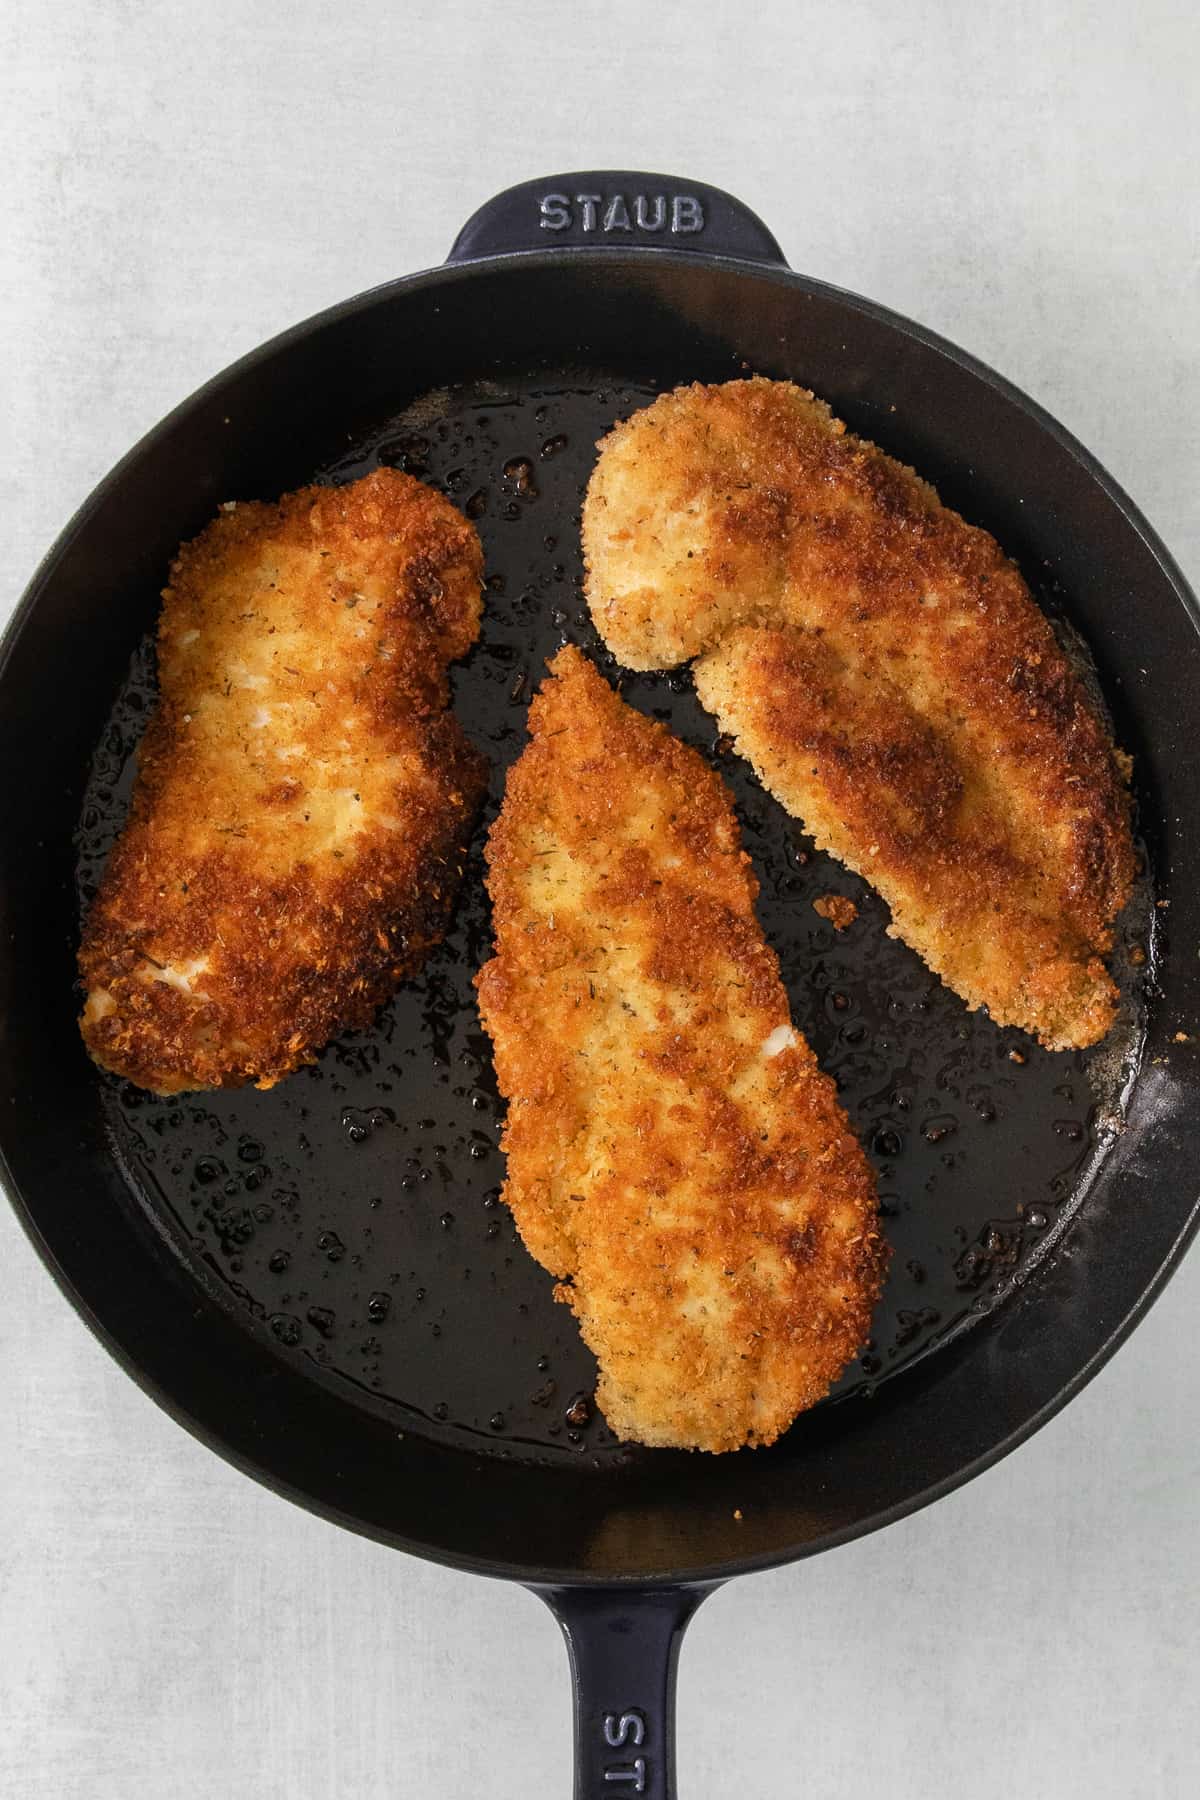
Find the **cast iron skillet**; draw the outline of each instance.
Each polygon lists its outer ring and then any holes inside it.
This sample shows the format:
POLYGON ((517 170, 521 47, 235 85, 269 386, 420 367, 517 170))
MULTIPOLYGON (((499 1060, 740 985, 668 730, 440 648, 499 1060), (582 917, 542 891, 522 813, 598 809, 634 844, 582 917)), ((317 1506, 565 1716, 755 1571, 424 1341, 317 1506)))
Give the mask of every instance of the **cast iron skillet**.
POLYGON ((526 1583, 547 1598, 567 1633, 576 1680, 577 1794, 672 1793, 671 1691, 680 1633, 699 1598, 728 1576, 820 1551, 895 1520, 969 1478, 1035 1430, 1098 1369, 1157 1294, 1195 1229, 1200 1070, 1184 1035, 1198 1031, 1200 873, 1194 841, 1200 684, 1196 603, 1148 524, 1093 460, 1039 408, 965 354, 885 309, 790 272, 761 222, 725 193, 664 177, 600 172, 515 187, 471 218, 443 268, 390 284, 284 334, 208 384, 135 448, 81 509, 34 579, 3 646, 0 1137, 13 1204, 64 1291, 128 1371, 180 1421, 242 1469, 324 1516, 415 1554, 526 1583), (490 570, 484 639, 455 678, 458 713, 494 764, 490 818, 546 653, 573 637, 619 677, 587 625, 578 584, 577 509, 599 431, 663 386, 733 377, 747 368, 811 385, 851 424, 916 466, 1016 556, 1064 637, 1087 640, 1119 739, 1132 753, 1147 869, 1115 959, 1126 1002, 1112 1045, 1088 1056, 1055 1056, 963 1009, 885 929, 883 906, 810 847, 717 740, 685 677, 626 679, 625 694, 711 754, 733 784, 762 885, 760 916, 782 959, 796 1018, 831 1071, 878 1167, 894 1269, 860 1365, 773 1449, 719 1458, 633 1451, 616 1443, 589 1402, 595 1370, 498 1202, 500 1108, 469 985, 489 942, 478 839, 451 938, 379 1019, 274 1091, 156 1100, 97 1074, 78 1043, 72 961, 79 913, 117 826, 153 674, 145 643, 171 553, 229 498, 263 497, 392 461, 440 484, 479 522, 490 570), (810 905, 831 888, 860 900, 859 922, 840 939, 810 905))

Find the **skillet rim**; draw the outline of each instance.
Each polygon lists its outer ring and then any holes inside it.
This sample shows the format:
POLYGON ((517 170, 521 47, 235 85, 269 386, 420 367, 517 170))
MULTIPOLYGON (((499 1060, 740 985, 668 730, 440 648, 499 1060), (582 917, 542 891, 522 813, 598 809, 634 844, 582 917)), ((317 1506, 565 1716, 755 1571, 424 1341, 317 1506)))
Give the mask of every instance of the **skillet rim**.
POLYGON ((451 261, 374 286, 283 329, 228 364, 176 404, 122 454, 81 503, 35 567, 0 637, 0 684, 24 624, 60 558, 127 470, 191 411, 216 394, 225 383, 249 371, 317 329, 345 321, 403 292, 471 278, 477 272, 532 267, 558 268, 585 258, 587 266, 627 264, 644 267, 649 259, 682 267, 715 266, 842 304, 941 354, 1025 413, 1083 468, 1151 552, 1199 634, 1200 602, 1164 541, 1130 496, 1074 434, 1030 396, 989 365, 946 338, 885 305, 782 265, 712 253, 649 247, 562 246, 556 249, 523 251, 451 261))
POLYGON ((452 1551, 426 1541, 374 1527, 351 1512, 315 1499, 311 1494, 243 1455, 184 1407, 127 1352, 86 1301, 44 1239, 14 1180, 0 1145, 0 1182, 26 1235, 56 1285, 91 1332, 127 1376, 178 1425, 242 1475, 327 1522, 388 1547, 464 1573, 517 1582, 531 1588, 642 1591, 716 1586, 736 1576, 763 1572, 830 1551, 887 1528, 955 1492, 1011 1454, 1065 1408, 1106 1365, 1159 1298, 1200 1229, 1200 1196, 1196 1200, 1167 1254, 1129 1312, 1120 1319, 1090 1358, 1042 1405, 987 1450, 908 1498, 798 1546, 645 1573, 534 1565, 452 1551))
MULTIPOLYGON (((721 269, 842 305, 943 356, 1013 406, 1073 459, 1149 552, 1194 630, 1200 635, 1200 604, 1164 542, 1130 497, 1076 437, 1013 383, 951 341, 877 302, 776 264, 706 252, 582 245, 513 252, 446 263, 377 285, 290 326, 239 357, 178 403, 121 457, 86 497, 36 567, 0 639, 0 705, 11 660, 22 632, 70 546, 123 480, 127 471, 191 414, 232 382, 322 328, 347 321, 400 295, 470 279, 475 273, 527 268, 560 269, 585 257, 587 268, 624 266, 630 274, 654 262, 721 269)), ((235 1449, 151 1377, 96 1313, 48 1243, 9 1165, 4 1142, 10 1128, 0 1122, 0 1179, 24 1231, 61 1291, 114 1360, 173 1420, 242 1473, 327 1521, 444 1566, 535 1586, 638 1589, 715 1584, 732 1576, 781 1566, 881 1530, 952 1492, 1006 1456, 1053 1418, 1104 1366, 1156 1301, 1200 1227, 1200 1194, 1193 1201, 1165 1255, 1134 1301, 1069 1378, 1045 1401, 989 1447, 944 1477, 897 1502, 799 1545, 646 1573, 544 1567, 458 1552, 366 1523, 357 1515, 322 1501, 235 1449)))

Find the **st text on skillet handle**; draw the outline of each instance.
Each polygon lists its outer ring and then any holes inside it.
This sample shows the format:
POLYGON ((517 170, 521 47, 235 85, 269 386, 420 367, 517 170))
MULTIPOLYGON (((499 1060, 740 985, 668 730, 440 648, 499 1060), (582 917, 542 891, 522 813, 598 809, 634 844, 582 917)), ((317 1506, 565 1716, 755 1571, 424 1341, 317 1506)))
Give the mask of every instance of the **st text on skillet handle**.
POLYGON ((556 175, 510 187, 477 210, 459 232, 447 260, 452 263, 518 252, 565 247, 574 250, 592 247, 683 250, 783 265, 785 260, 778 244, 761 220, 739 200, 718 188, 668 175, 612 170, 556 175))
POLYGON ((567 1642, 574 1682, 575 1800, 675 1800, 675 1686, 678 1655, 684 1631, 707 1588, 651 1590, 581 1589, 538 1590, 556 1615, 567 1642))

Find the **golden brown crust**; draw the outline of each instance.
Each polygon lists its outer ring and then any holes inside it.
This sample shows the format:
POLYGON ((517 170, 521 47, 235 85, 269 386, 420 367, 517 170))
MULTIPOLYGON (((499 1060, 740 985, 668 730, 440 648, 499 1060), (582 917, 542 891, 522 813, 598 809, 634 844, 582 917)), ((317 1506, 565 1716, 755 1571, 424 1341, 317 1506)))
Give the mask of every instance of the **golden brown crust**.
POLYGON ((274 503, 245 503, 225 509, 174 562, 159 622, 159 704, 144 736, 130 814, 86 923, 79 962, 88 998, 80 1026, 93 1058, 158 1093, 276 1081, 306 1061, 340 1029, 363 1023, 442 935, 484 778, 484 764, 448 711, 447 665, 478 636, 482 558, 477 534, 446 500, 407 475, 384 468, 344 488, 305 488, 274 503))
POLYGON ((508 1099, 506 1197, 528 1248, 555 1276, 602 1368, 598 1403, 619 1435, 647 1443, 719 1451, 772 1442, 800 1411, 820 1399, 866 1337, 886 1258, 877 1223, 873 1175, 826 1078, 791 1023, 777 963, 754 918, 755 883, 723 782, 693 751, 624 703, 576 648, 561 651, 530 710, 530 743, 514 768, 488 846, 497 953, 477 977, 481 1014, 494 1043, 499 1086, 508 1099))
POLYGON ((675 391, 620 426, 604 441, 583 512, 590 606, 607 643, 633 668, 666 667, 695 655, 697 691, 777 798, 829 849, 874 884, 892 908, 894 927, 971 1006, 986 1005, 998 1023, 1022 1025, 1053 1048, 1092 1044, 1115 1017, 1116 990, 1102 962, 1134 875, 1126 760, 1114 747, 1024 582, 992 538, 940 504, 932 487, 870 444, 851 436, 811 394, 790 384, 758 379, 675 391))
POLYGON ((818 896, 812 901, 813 909, 830 923, 840 932, 846 930, 858 917, 858 908, 854 901, 847 896, 834 893, 818 896))

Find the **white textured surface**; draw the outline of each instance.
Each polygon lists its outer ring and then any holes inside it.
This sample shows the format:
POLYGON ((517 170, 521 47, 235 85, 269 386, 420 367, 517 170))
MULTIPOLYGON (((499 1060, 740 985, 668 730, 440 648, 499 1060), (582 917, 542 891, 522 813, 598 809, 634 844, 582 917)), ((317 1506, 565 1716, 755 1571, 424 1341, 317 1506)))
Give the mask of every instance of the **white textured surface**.
MULTIPOLYGON (((53 3, 0 16, 2 67, 5 415, 14 421, 4 484, 4 568, 15 592, 72 508, 128 444, 199 381, 271 332, 352 291, 441 258, 459 222, 494 189, 542 172, 616 163, 678 171, 737 191, 768 220, 794 264, 917 316, 1014 377, 1078 433, 1140 501, 1194 579, 1200 576, 1200 311, 1196 249, 1200 36, 1193 5, 1045 0, 977 9, 952 3, 565 6, 502 4, 53 3)), ((569 1792, 566 1668, 551 1618, 523 1593, 405 1560, 318 1522, 245 1481, 179 1431, 111 1364, 57 1294, 8 1214, 0 1207, 0 1599, 0 1793, 22 1800, 441 1794, 507 1800, 569 1792)), ((735 1584, 704 1606, 684 1650, 681 1689, 682 1800, 744 1795, 1103 1799, 1196 1792, 1195 1667, 1200 1645, 1200 1377, 1195 1349, 1200 1259, 1194 1255, 1145 1326, 1070 1411, 1001 1467, 926 1514, 820 1561, 735 1584)))

